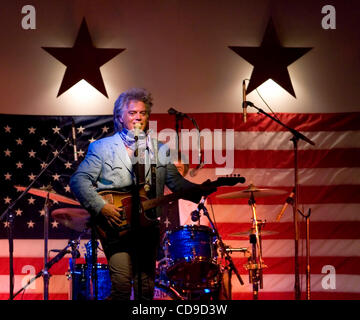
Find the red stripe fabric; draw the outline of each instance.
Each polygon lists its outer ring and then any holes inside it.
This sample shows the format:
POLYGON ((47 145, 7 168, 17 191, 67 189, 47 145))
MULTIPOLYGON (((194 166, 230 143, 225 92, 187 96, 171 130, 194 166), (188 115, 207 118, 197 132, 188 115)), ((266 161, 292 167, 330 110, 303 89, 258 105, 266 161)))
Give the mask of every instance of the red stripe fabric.
MULTIPOLYGON (((276 114, 280 121, 289 127, 299 131, 341 131, 360 130, 360 113, 356 112, 350 112, 348 113, 331 113, 327 114, 311 113, 280 113, 276 114)), ((200 130, 205 128, 214 129, 233 129, 237 131, 287 131, 287 129, 265 116, 260 114, 252 113, 248 113, 247 122, 244 124, 242 113, 189 113, 189 116, 197 120, 200 130)), ((161 130, 175 127, 175 118, 167 114, 158 114, 154 113, 150 116, 152 121, 157 121, 158 130, 161 130)), ((182 123, 182 127, 188 129, 192 129, 193 125, 191 121, 185 119, 182 123)))
MULTIPOLYGON (((324 150, 298 150, 298 165, 299 169, 306 168, 327 168, 356 167, 360 167, 360 149, 352 148, 347 149, 343 148, 338 149, 324 150)), ((254 168, 289 169, 294 169, 294 150, 234 150, 234 168, 254 168)), ((192 153, 189 153, 190 168, 197 167, 198 159, 197 153, 194 160, 192 153)), ((226 163, 222 164, 210 163, 205 162, 204 168, 226 167, 226 163)), ((214 160, 214 152, 211 152, 212 158, 214 160)))
MULTIPOLYGON (((310 230, 310 239, 360 239, 360 221, 311 221, 310 230)), ((264 234, 263 239, 293 239, 294 225, 290 222, 283 222, 279 223, 275 222, 266 222, 263 228, 264 234), (267 234, 272 232, 274 234, 267 234)), ((246 232, 251 229, 252 223, 217 223, 217 226, 223 237, 230 240, 247 239, 249 236, 236 236, 235 233, 239 233, 246 232)), ((300 238, 306 238, 306 226, 305 222, 299 221, 300 234, 300 238)))

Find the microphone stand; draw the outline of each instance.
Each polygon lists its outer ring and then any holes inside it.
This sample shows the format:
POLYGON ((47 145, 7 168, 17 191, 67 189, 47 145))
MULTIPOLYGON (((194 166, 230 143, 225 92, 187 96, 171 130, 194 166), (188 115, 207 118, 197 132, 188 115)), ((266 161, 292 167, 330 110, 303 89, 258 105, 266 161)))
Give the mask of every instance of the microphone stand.
POLYGON ((142 294, 142 283, 140 267, 139 263, 140 261, 139 254, 140 244, 138 239, 138 235, 140 227, 140 213, 141 209, 140 188, 140 183, 139 178, 140 180, 139 146, 138 141, 139 137, 138 134, 134 134, 135 144, 134 158, 136 161, 133 166, 134 170, 133 170, 135 177, 135 183, 134 187, 132 191, 132 214, 131 225, 136 239, 134 244, 136 253, 135 256, 136 262, 136 266, 135 270, 137 271, 138 289, 138 299, 141 300, 142 294))
POLYGON ((305 215, 302 211, 298 210, 299 213, 305 218, 306 224, 306 300, 311 300, 311 293, 310 268, 310 222, 311 208, 310 208, 307 215, 305 215))
POLYGON ((295 292, 295 299, 300 301, 301 297, 300 283, 299 272, 299 259, 298 255, 299 247, 299 239, 298 212, 299 194, 298 171, 298 142, 300 139, 312 145, 316 144, 311 140, 296 130, 287 126, 279 120, 272 116, 267 113, 260 108, 256 107, 253 103, 249 101, 245 101, 246 104, 254 108, 264 115, 268 117, 282 126, 292 133, 293 137, 290 139, 293 143, 294 149, 294 180, 295 188, 294 186, 295 193, 293 209, 294 236, 295 250, 294 256, 295 268, 295 282, 294 286, 295 292))
MULTIPOLYGON (((234 271, 241 285, 245 285, 232 259, 229 252, 228 248, 224 243, 218 231, 210 217, 207 209, 203 203, 205 201, 201 201, 198 206, 198 211, 202 210, 204 215, 207 217, 210 223, 214 233, 218 241, 222 253, 225 254, 225 258, 229 265, 230 270, 229 271, 229 283, 231 280, 231 275, 233 271, 234 271)), ((231 301, 231 293, 230 291, 229 298, 231 301)))
POLYGON ((70 139, 65 139, 65 143, 59 152, 53 158, 40 172, 35 178, 19 196, 19 197, 10 204, 6 210, 2 213, 0 217, 0 221, 2 221, 6 215, 7 219, 9 231, 8 233, 9 247, 9 275, 10 279, 9 284, 10 285, 9 294, 10 297, 9 300, 14 300, 14 280, 13 257, 13 247, 14 249, 13 240, 13 230, 14 218, 13 209, 18 202, 25 196, 34 184, 39 178, 48 168, 59 156, 62 152, 69 144, 71 145, 70 139))
POLYGON ((45 264, 45 267, 34 277, 27 282, 27 284, 14 294, 11 300, 14 298, 23 291, 34 281, 38 278, 45 275, 52 266, 59 261, 68 253, 72 253, 73 256, 77 256, 79 255, 76 249, 75 249, 79 241, 75 240, 70 240, 65 248, 62 249, 55 257, 45 264), (70 252, 68 249, 70 246, 72 249, 70 252))

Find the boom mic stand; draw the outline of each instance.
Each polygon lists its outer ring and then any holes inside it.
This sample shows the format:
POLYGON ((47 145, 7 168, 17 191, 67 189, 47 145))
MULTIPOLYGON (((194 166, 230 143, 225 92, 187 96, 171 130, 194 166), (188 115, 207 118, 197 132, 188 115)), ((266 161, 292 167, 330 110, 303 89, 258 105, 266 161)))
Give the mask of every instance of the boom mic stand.
POLYGON ((294 147, 294 185, 295 195, 293 209, 294 236, 295 250, 294 256, 295 268, 295 282, 294 286, 295 292, 295 299, 300 301, 301 297, 300 283, 299 270, 299 259, 298 255, 299 247, 299 237, 298 214, 299 193, 298 170, 298 142, 300 139, 312 145, 316 144, 311 140, 296 130, 287 126, 279 120, 272 116, 267 113, 260 108, 256 107, 253 103, 249 101, 243 102, 248 106, 254 107, 260 113, 268 117, 282 126, 292 133, 293 137, 290 139, 293 143, 294 147))
POLYGON ((68 145, 72 145, 69 138, 64 139, 65 143, 61 149, 53 158, 40 172, 30 184, 26 188, 19 196, 16 200, 11 203, 8 207, 2 214, 0 217, 1 222, 6 215, 7 219, 9 231, 8 233, 9 247, 9 278, 10 276, 9 283, 10 286, 9 291, 9 296, 10 296, 9 300, 13 300, 14 296, 14 281, 13 258, 13 247, 14 249, 13 240, 13 228, 14 218, 13 209, 18 202, 24 197, 39 178, 48 168, 59 156, 68 145))
POLYGON ((45 275, 52 266, 63 258, 67 253, 71 253, 73 257, 73 258, 77 258, 81 255, 80 254, 77 249, 76 249, 78 245, 78 241, 76 240, 70 240, 67 245, 66 247, 59 251, 59 252, 55 257, 45 264, 45 266, 37 275, 27 282, 28 283, 17 292, 13 295, 12 299, 14 298, 23 291, 34 281, 38 278, 45 275), (68 248, 71 247, 70 251, 69 252, 68 248))

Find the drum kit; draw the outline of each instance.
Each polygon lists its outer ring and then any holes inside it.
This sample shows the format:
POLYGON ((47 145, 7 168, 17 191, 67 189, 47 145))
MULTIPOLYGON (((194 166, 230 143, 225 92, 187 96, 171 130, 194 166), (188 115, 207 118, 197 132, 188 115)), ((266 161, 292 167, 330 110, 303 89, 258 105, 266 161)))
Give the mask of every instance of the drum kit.
MULTIPOLYGON (((263 288, 262 270, 267 267, 263 261, 262 252, 262 237, 264 233, 262 229, 265 223, 257 218, 256 213, 255 199, 261 197, 275 196, 287 193, 287 191, 276 189, 261 189, 250 184, 245 190, 218 195, 217 198, 228 199, 240 198, 247 199, 252 213, 252 228, 246 232, 233 233, 232 236, 248 236, 252 248, 231 248, 225 245, 210 217, 204 204, 205 198, 199 203, 197 211, 202 212, 209 220, 211 227, 200 225, 200 220, 195 224, 179 226, 173 230, 166 231, 161 242, 164 258, 157 262, 155 288, 155 294, 174 300, 215 300, 222 299, 231 300, 231 280, 234 271, 241 285, 244 283, 231 258, 231 254, 235 252, 242 252, 249 262, 243 266, 249 273, 249 282, 253 288, 253 299, 257 299, 259 290, 263 288)), ((78 251, 81 236, 93 234, 89 227, 90 214, 84 209, 80 208, 60 208, 52 211, 51 216, 59 223, 71 229, 81 233, 79 240, 70 240, 68 246, 62 250, 52 250, 62 253, 60 260, 67 252, 73 255, 69 260, 69 270, 67 274, 70 281, 71 300, 104 300, 110 296, 111 284, 108 266, 97 262, 97 253, 99 249, 97 240, 92 236, 90 241, 85 244, 86 250, 85 259, 86 263, 77 264, 76 260, 80 255, 78 251), (68 251, 69 246, 74 250, 68 251)), ((42 197, 47 197, 55 201, 76 205, 80 205, 78 202, 55 193, 38 189, 30 189, 28 192, 42 197)))
POLYGON ((260 189, 251 184, 248 188, 240 191, 218 195, 217 198, 228 199, 240 198, 247 199, 252 212, 252 228, 246 232, 233 233, 232 236, 248 236, 251 246, 251 251, 246 248, 231 248, 225 245, 209 216, 206 207, 202 205, 203 214, 209 219, 211 227, 203 225, 184 225, 165 233, 162 243, 165 256, 158 264, 157 271, 158 276, 156 286, 174 299, 191 300, 222 299, 231 300, 231 280, 232 272, 235 272, 240 284, 244 284, 230 256, 234 252, 241 252, 248 258, 248 262, 243 266, 249 273, 249 282, 253 288, 253 300, 258 299, 258 291, 263 288, 262 270, 267 267, 264 263, 262 256, 262 236, 276 233, 262 230, 266 222, 257 219, 256 213, 255 198, 282 195, 288 192, 277 189, 260 189))

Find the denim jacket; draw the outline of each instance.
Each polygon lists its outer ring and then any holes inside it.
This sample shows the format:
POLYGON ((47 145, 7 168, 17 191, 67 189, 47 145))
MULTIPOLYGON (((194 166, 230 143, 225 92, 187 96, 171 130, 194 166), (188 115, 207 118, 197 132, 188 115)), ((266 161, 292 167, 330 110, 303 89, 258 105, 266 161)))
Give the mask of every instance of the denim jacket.
MULTIPOLYGON (((111 136, 95 141, 90 144, 84 160, 80 164, 70 180, 70 188, 80 203, 91 215, 95 216, 99 213, 106 202, 98 194, 99 191, 112 189, 123 190, 131 186, 133 182, 132 168, 132 164, 124 144, 118 133, 111 136)), ((181 176, 176 167, 171 163, 162 163, 159 159, 164 157, 157 157, 156 170, 156 188, 157 196, 163 195, 165 184, 171 191, 176 192, 192 188, 197 186, 181 176)), ((155 151, 158 155, 170 152, 166 146, 155 141, 156 147, 155 151)), ((201 194, 194 192, 191 197, 185 198, 194 202, 200 201, 201 194)))

